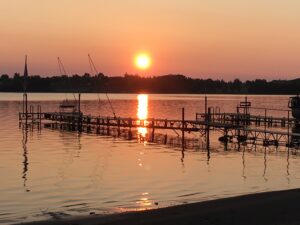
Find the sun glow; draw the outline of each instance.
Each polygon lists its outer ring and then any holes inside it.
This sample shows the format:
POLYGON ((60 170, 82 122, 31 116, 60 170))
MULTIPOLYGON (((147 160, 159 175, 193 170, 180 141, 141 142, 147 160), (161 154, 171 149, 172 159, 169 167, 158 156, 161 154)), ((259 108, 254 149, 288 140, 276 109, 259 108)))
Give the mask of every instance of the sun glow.
POLYGON ((135 64, 137 68, 144 70, 148 69, 151 65, 151 59, 149 55, 144 53, 142 54, 138 54, 135 58, 135 64))

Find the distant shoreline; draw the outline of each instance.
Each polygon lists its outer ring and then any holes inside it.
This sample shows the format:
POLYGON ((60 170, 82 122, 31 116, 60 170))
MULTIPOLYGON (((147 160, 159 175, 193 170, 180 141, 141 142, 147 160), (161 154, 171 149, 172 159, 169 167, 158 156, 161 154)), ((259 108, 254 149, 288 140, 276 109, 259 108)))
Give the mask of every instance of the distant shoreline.
POLYGON ((79 92, 84 93, 138 93, 175 94, 239 94, 248 95, 252 94, 259 95, 264 94, 275 95, 294 95, 300 92, 300 79, 288 80, 276 80, 268 81, 264 79, 247 80, 243 82, 237 78, 232 81, 192 78, 178 74, 173 74, 160 76, 146 77, 125 74, 124 76, 110 77, 100 73, 93 76, 87 73, 82 75, 44 77, 37 75, 25 77, 17 73, 12 78, 5 74, 0 76, 0 92, 21 92, 25 89, 29 92, 66 93, 75 93, 79 92))
POLYGON ((93 215, 85 217, 74 217, 70 219, 62 220, 52 220, 27 223, 21 223, 24 225, 72 225, 102 225, 106 224, 113 225, 168 225, 182 225, 186 224, 193 225, 211 224, 216 225, 270 225, 300 224, 300 189, 294 189, 292 190, 276 191, 252 194, 215 200, 188 204, 156 209, 139 212, 132 212, 103 216, 93 215))

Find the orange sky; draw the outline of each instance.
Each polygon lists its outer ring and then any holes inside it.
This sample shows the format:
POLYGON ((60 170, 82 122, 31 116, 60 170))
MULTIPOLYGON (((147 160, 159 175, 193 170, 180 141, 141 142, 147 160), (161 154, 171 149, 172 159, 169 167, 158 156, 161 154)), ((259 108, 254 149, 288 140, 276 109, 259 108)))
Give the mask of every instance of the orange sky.
POLYGON ((257 78, 277 79, 294 78, 300 75, 300 0, 250 0, 148 0, 55 0, 1 0, 0 17, 0 74, 6 73, 23 72, 24 55, 28 53, 30 74, 38 74, 53 75, 59 73, 56 58, 60 56, 69 74, 90 72, 87 56, 89 52, 99 70, 107 75, 122 75, 126 72, 131 73, 139 73, 146 76, 179 73, 194 77, 204 78, 233 79, 237 77, 243 80, 257 78), (148 51, 152 58, 152 68, 146 71, 140 71, 135 68, 133 62, 136 53, 148 51))

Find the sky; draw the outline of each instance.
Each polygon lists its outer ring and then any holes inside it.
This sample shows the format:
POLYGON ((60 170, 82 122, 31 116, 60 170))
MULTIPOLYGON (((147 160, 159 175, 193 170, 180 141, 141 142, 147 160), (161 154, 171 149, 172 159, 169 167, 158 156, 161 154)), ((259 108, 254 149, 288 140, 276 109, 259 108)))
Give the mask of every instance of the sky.
POLYGON ((82 74, 90 71, 87 54, 90 54, 99 72, 110 75, 138 74, 142 76, 149 76, 169 74, 182 74, 196 78, 207 78, 231 80, 237 78, 242 80, 259 78, 272 79, 292 79, 300 76, 300 0, 152 0, 22 0, 0 0, 0 74, 7 74, 11 75, 16 72, 23 73, 24 63, 24 54, 28 55, 29 74, 38 74, 48 76, 59 75, 57 57, 61 58, 68 74, 82 74), (141 52, 150 54, 152 63, 148 70, 139 70, 134 64, 134 57, 141 52))

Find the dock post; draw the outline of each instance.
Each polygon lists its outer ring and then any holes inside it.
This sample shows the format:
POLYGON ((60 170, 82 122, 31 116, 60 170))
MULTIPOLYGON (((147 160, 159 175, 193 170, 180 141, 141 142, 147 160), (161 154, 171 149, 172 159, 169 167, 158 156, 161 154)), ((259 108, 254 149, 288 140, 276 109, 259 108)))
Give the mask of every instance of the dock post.
POLYGON ((30 105, 30 113, 32 121, 33 124, 34 121, 34 109, 33 105, 30 105))
POLYGON ((239 112, 239 107, 237 104, 236 111, 237 111, 236 124, 237 125, 239 126, 239 121, 240 117, 239 112))
POLYGON ((185 131, 184 133, 185 129, 185 108, 182 108, 182 148, 184 151, 185 147, 185 131))
POLYGON ((132 140, 132 120, 133 119, 129 118, 129 128, 128 139, 131 140, 132 140))
POLYGON ((79 92, 78 97, 78 131, 81 132, 82 130, 82 123, 81 108, 81 95, 79 92))
POLYGON ((155 136, 155 127, 154 129, 155 123, 153 118, 152 123, 152 129, 151 142, 154 142, 155 136))
POLYGON ((27 93, 24 93, 23 96, 23 116, 25 113, 25 118, 27 122, 28 114, 28 102, 27 93))
POLYGON ((209 124, 210 120, 210 112, 211 114, 210 109, 209 107, 208 112, 206 118, 206 148, 209 152, 210 140, 210 128, 209 124))
POLYGON ((121 135, 120 122, 120 118, 119 116, 117 120, 118 129, 117 132, 119 137, 121 135))
POLYGON ((27 60, 27 55, 25 55, 25 63, 24 72, 23 89, 23 116, 25 112, 25 119, 26 125, 27 127, 28 111, 28 106, 27 89, 27 81, 28 77, 27 60))
POLYGON ((41 129, 42 117, 42 112, 41 114, 42 109, 41 111, 41 105, 38 105, 38 116, 39 122, 38 120, 39 129, 41 129))
POLYGON ((246 116, 247 112, 247 105, 246 107, 247 103, 247 97, 245 97, 245 105, 243 109, 244 109, 244 115, 243 116, 242 123, 245 127, 247 124, 246 116))
POLYGON ((86 118, 87 122, 86 120, 87 126, 87 133, 91 132, 92 127, 91 126, 91 118, 87 116, 86 118))
POLYGON ((109 137, 110 133, 110 120, 108 116, 107 119, 107 128, 106 126, 107 130, 107 134, 109 137))
POLYGON ((208 110, 207 97, 205 94, 205 116, 207 114, 208 110))
POLYGON ((224 130, 224 136, 226 137, 225 141, 226 140, 224 144, 225 151, 229 150, 228 149, 228 130, 226 127, 224 130))
POLYGON ((264 125, 264 132, 265 136, 263 137, 265 137, 265 141, 267 141, 267 134, 266 130, 267 126, 267 110, 265 107, 265 112, 264 125))
POLYGON ((165 134, 164 137, 164 145, 166 145, 168 140, 167 134, 165 134))
POLYGON ((290 144, 291 144, 290 141, 290 120, 289 122, 290 118, 290 112, 288 109, 288 121, 286 122, 288 122, 287 126, 288 132, 288 150, 289 152, 290 144))
POLYGON ((78 112, 80 115, 81 109, 81 95, 79 92, 78 97, 78 112))

